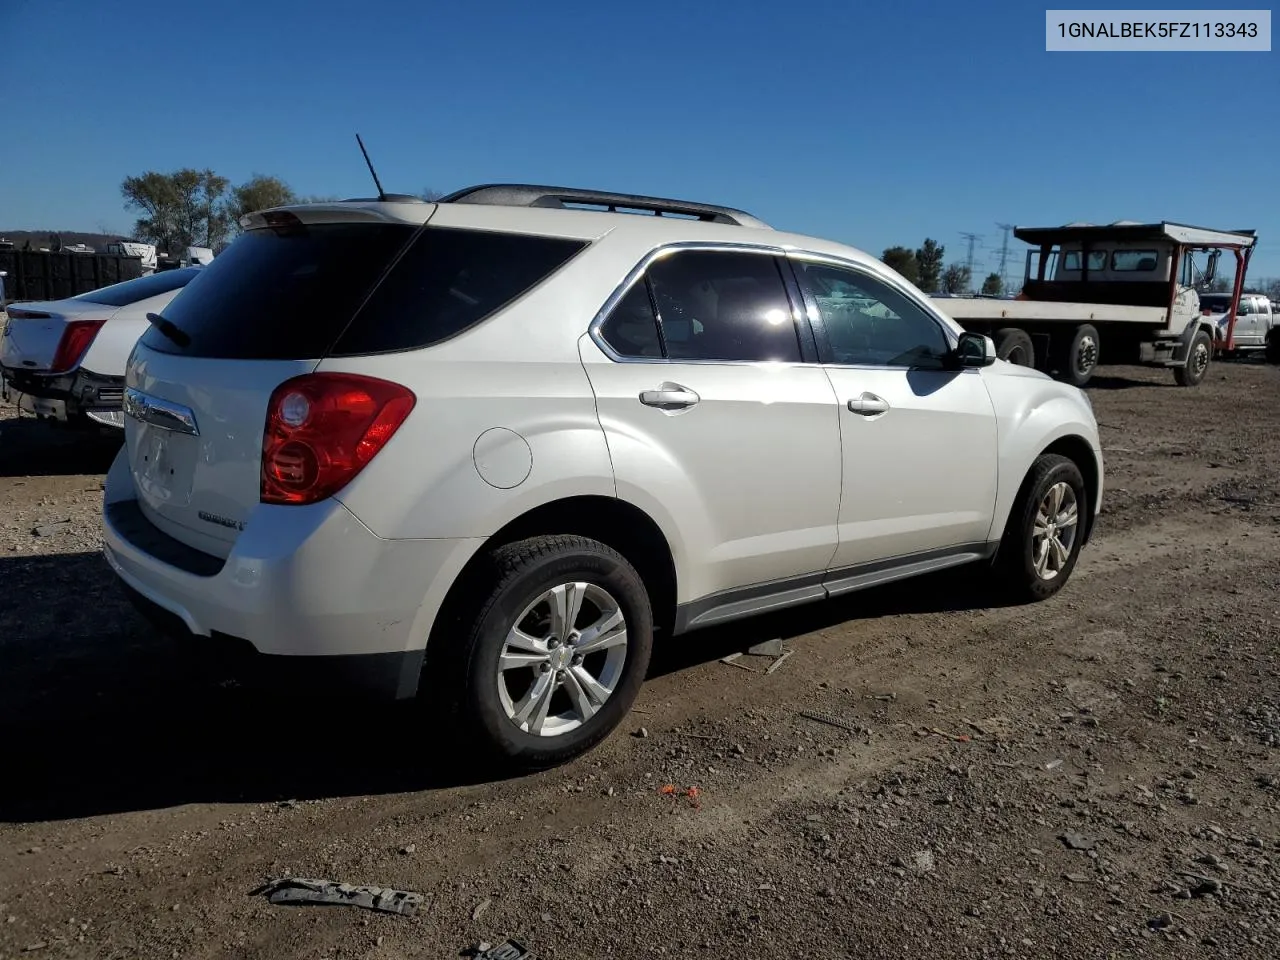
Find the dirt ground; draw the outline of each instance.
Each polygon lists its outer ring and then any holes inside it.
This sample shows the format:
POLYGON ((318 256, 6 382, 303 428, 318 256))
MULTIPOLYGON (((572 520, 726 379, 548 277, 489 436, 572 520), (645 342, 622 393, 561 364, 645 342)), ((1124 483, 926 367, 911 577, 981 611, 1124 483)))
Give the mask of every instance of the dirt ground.
POLYGON ((1098 532, 1063 594, 1038 606, 995 608, 973 576, 938 576, 673 641, 661 647, 634 716, 599 749, 567 767, 526 778, 475 783, 446 730, 415 727, 409 714, 332 709, 305 713, 283 701, 251 702, 185 673, 172 648, 145 629, 119 597, 98 550, 98 499, 112 444, 67 440, 28 420, 0 419, 0 957, 444 957, 513 937, 543 958, 651 957, 1278 957, 1280 944, 1280 368, 1219 362, 1199 389, 1177 389, 1167 371, 1108 367, 1091 388, 1106 449, 1108 490, 1098 532), (280 907, 250 893, 266 880, 290 874, 420 891, 427 902, 413 918, 348 908, 280 907), (768 657, 719 658, 780 635, 792 653, 770 674, 768 657))

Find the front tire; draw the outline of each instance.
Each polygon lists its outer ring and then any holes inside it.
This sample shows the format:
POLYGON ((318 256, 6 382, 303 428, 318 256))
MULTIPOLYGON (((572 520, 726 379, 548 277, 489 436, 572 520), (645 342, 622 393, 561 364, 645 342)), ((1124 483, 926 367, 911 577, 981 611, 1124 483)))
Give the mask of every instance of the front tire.
POLYGON ((1178 385, 1186 387, 1197 386, 1207 375, 1213 351, 1213 343, 1208 333, 1202 329, 1197 332, 1188 348, 1187 355, 1183 363, 1174 368, 1175 379, 1178 385))
POLYGON ((1069 458, 1055 454, 1043 454, 1033 464, 1008 520, 996 563, 997 577, 1012 599, 1023 601, 1041 601, 1053 596, 1064 586, 1073 571, 1083 543, 1090 508, 1085 483, 1079 467, 1069 458))
POLYGON ((558 765, 593 748, 621 723, 640 691, 650 660, 653 631, 650 600, 639 574, 626 559, 603 543, 577 536, 541 536, 496 548, 474 581, 457 635, 433 637, 423 687, 449 704, 470 745, 504 766, 529 770, 558 765), (450 649, 431 651, 436 644, 450 644, 450 649))

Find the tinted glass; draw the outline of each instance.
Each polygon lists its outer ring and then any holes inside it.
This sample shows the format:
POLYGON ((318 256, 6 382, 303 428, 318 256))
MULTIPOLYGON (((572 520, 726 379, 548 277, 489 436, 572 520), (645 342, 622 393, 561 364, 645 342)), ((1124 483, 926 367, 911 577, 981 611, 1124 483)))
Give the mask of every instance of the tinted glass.
POLYGON ((339 355, 374 353, 417 348, 440 342, 483 320, 538 284, 585 246, 583 241, 484 231, 430 227, 422 231, 339 339, 332 352, 339 355))
POLYGON ((821 264, 797 262, 797 272, 805 291, 816 303, 830 351, 829 363, 941 368, 949 351, 949 343, 940 324, 905 295, 879 280, 855 271, 821 264))
POLYGON ((1112 254, 1111 269, 1118 272, 1128 272, 1132 271, 1151 272, 1156 270, 1158 259, 1157 250, 1117 250, 1112 254))
POLYGON ((198 269, 187 268, 178 270, 157 273, 115 284, 78 295, 71 299, 118 307, 125 306, 184 287, 199 273, 198 269))
POLYGON ((764 255, 713 251, 682 251, 652 263, 648 275, 669 360, 692 359, 751 361, 801 361, 800 347, 787 294, 774 257, 764 255))
MULTIPOLYGON (((1090 251, 1087 261, 1089 272, 1104 271, 1107 265, 1107 251, 1090 251)), ((1063 270, 1068 271, 1079 271, 1081 267, 1081 255, 1079 251, 1069 251, 1064 256, 1063 270)))
POLYGON ((328 224, 253 230, 242 235, 208 265, 163 312, 191 341, 182 348, 152 326, 140 340, 145 346, 161 352, 233 359, 301 359, 323 357, 381 274, 415 230, 412 226, 383 224, 328 224))
POLYGON ((656 316, 653 309, 646 280, 641 279, 616 306, 602 325, 601 336, 619 355, 626 357, 645 357, 660 358, 664 355, 656 316))
POLYGON ((1225 295, 1201 295, 1199 298, 1201 307, 1210 309, 1215 312, 1226 312, 1230 304, 1230 297, 1225 295))

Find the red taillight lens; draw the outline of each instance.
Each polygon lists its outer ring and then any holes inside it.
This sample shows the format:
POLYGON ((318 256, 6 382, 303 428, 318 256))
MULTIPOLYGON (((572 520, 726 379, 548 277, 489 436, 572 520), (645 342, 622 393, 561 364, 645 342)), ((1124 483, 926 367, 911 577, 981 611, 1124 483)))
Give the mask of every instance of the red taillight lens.
POLYGON ((277 387, 270 399, 263 441, 260 498, 263 503, 306 504, 326 499, 350 482, 392 437, 416 404, 414 393, 401 385, 378 379, 346 373, 316 373, 294 378, 277 387))
POLYGON ((77 365, 105 322, 102 318, 94 320, 78 320, 68 322, 57 346, 49 372, 58 373, 70 370, 77 365))

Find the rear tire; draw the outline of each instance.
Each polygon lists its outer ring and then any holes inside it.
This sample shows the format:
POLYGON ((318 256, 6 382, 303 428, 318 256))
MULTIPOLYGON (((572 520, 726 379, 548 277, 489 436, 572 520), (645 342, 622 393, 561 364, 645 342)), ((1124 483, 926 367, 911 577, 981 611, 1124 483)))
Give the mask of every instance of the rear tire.
POLYGON ((1266 362, 1275 365, 1280 365, 1280 327, 1275 327, 1269 333, 1266 342, 1264 355, 1266 362))
POLYGON ((532 770, 557 765, 592 749, 622 722, 638 694, 648 668, 653 632, 650 600, 639 574, 623 556, 602 543, 580 536, 541 536, 498 547, 488 556, 460 602, 457 630, 434 631, 428 647, 422 687, 434 707, 456 723, 466 745, 507 769, 532 770))
POLYGON ((1096 328, 1090 324, 1081 324, 1076 328, 1068 345, 1059 353, 1057 365, 1060 380, 1081 388, 1089 382, 1095 371, 1100 357, 1100 337, 1096 328))
POLYGON ((1043 454, 1033 464, 1010 514, 998 553, 995 568, 998 584, 1011 599, 1022 602, 1033 602, 1047 599, 1060 591, 1069 578, 1077 561, 1087 527, 1090 506, 1083 477, 1077 465, 1067 457, 1055 454, 1043 454))
POLYGON ((1183 363, 1174 368, 1175 379, 1178 385, 1191 388, 1201 383, 1207 374, 1213 351, 1213 343, 1208 333, 1202 329, 1197 332, 1188 348, 1187 355, 1183 363))
POLYGON ((1029 334, 1019 328, 1004 328, 996 332, 995 340, 997 357, 1014 364, 1030 367, 1035 367, 1035 356, 1033 342, 1029 334))

